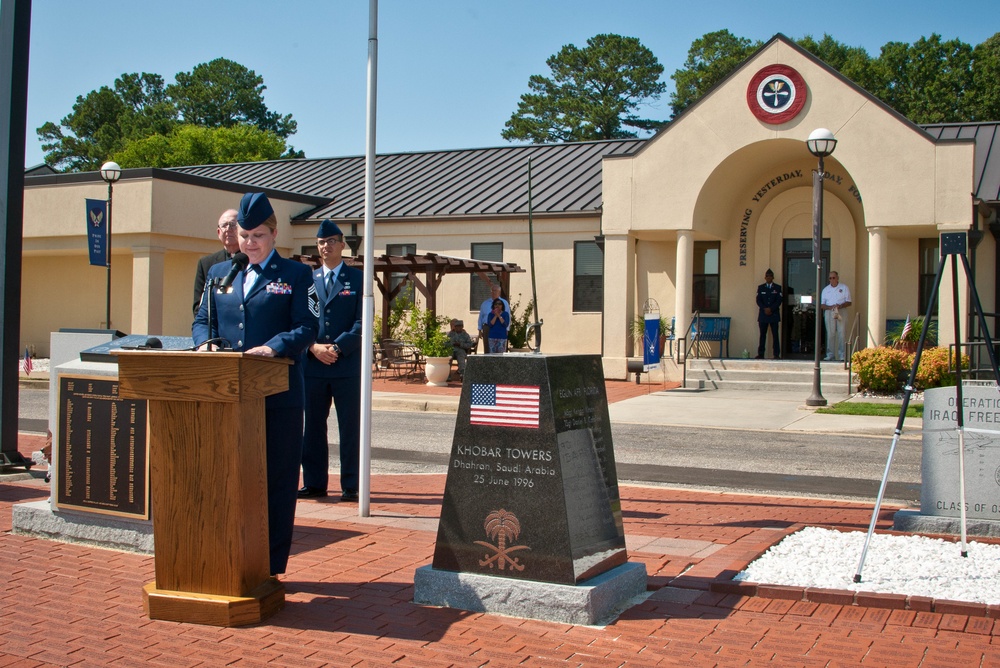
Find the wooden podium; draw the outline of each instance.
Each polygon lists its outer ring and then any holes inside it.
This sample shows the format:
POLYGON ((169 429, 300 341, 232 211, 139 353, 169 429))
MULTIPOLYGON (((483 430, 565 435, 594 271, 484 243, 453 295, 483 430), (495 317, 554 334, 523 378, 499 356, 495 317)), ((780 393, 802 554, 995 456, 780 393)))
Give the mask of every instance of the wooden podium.
POLYGON ((284 586, 269 573, 269 559, 264 397, 287 389, 289 360, 223 352, 160 351, 118 351, 120 397, 147 400, 151 502, 154 537, 155 581, 144 586, 144 606, 149 618, 221 626, 238 626, 260 622, 284 607, 284 586))

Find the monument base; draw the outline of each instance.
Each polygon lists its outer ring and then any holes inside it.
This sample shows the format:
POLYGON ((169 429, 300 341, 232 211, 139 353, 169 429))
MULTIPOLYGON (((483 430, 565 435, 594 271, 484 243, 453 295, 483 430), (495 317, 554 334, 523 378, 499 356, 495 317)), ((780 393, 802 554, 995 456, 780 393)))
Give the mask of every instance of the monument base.
MULTIPOLYGON (((925 515, 913 510, 900 510, 893 515, 893 530, 906 532, 926 534, 948 534, 957 536, 961 534, 961 520, 957 517, 925 515)), ((966 519, 966 535, 1000 538, 1000 521, 981 519, 966 519)))
POLYGON ((62 541, 88 544, 104 548, 149 554, 153 553, 153 534, 151 521, 105 514, 53 510, 49 500, 14 504, 12 511, 12 533, 62 541))
POLYGON ((241 626, 261 622, 274 614, 284 606, 284 585, 273 576, 245 597, 240 597, 173 591, 157 589, 154 582, 143 586, 143 601, 145 610, 150 619, 201 624, 224 627, 241 626))
POLYGON ((625 563, 577 585, 570 585, 439 570, 428 565, 417 569, 414 578, 414 603, 439 606, 571 624, 602 625, 611 622, 624 610, 633 605, 636 597, 645 596, 647 580, 645 565, 640 563, 625 563))

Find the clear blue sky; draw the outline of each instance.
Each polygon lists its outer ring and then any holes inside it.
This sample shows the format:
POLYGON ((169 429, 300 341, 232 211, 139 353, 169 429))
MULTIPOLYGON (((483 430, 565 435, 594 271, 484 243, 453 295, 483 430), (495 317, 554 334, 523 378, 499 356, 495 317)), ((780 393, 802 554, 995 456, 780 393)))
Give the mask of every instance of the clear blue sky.
MULTIPOLYGON (((654 53, 664 67, 668 92, 674 90, 670 75, 682 66, 692 41, 706 33, 726 28, 738 36, 765 41, 780 32, 791 38, 828 33, 845 44, 864 47, 873 56, 888 41, 912 42, 934 32, 975 45, 1000 30, 996 0, 925 1, 851 0, 817 3, 789 2, 634 0, 381 0, 379 4, 379 41, 377 150, 381 153, 506 145, 499 135, 533 74, 549 75, 545 60, 567 44, 584 47, 588 38, 604 32, 636 37, 654 53)), ((313 158, 364 154, 365 144, 366 74, 369 3, 365 0, 165 0, 116 3, 74 0, 33 0, 26 165, 40 164, 44 156, 35 129, 46 121, 57 122, 70 112, 77 96, 108 84, 125 72, 153 72, 172 82, 176 73, 222 56, 252 69, 264 78, 266 103, 272 111, 293 115, 299 126, 290 143, 313 158)), ((670 118, 669 95, 641 113, 651 118, 670 118)))

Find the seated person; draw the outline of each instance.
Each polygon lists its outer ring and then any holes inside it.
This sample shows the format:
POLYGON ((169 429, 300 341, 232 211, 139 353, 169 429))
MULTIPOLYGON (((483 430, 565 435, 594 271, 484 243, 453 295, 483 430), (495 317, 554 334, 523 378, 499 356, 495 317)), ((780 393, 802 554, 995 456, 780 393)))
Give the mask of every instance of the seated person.
POLYGON ((452 357, 457 360, 459 377, 464 377, 467 355, 475 349, 475 344, 470 336, 464 329, 464 324, 462 320, 452 319, 450 322, 450 330, 447 334, 453 346, 452 357))

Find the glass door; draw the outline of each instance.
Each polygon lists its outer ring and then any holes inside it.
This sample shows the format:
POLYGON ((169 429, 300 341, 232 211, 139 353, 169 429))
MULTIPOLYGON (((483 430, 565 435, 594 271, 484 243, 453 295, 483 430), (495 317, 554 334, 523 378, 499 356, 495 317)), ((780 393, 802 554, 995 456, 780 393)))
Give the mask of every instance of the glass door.
MULTIPOLYGON (((782 314, 782 352, 784 357, 804 359, 812 358, 814 354, 816 311, 819 299, 816 293, 816 267, 812 260, 812 239, 785 239, 783 257, 783 286, 785 298, 782 314)), ((823 277, 825 278, 830 265, 830 239, 823 239, 822 248, 823 277)))

